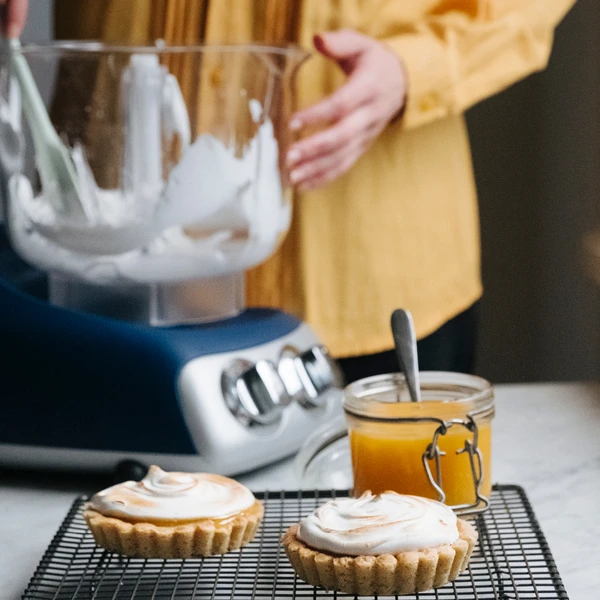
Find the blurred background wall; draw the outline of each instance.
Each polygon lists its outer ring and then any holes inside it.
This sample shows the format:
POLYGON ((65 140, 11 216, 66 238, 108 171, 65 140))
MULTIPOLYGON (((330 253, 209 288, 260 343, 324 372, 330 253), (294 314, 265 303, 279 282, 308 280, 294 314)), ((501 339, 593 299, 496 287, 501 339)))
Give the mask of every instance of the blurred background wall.
MULTIPOLYGON (((496 383, 522 381, 600 379, 600 290, 583 271, 582 238, 587 232, 600 225, 600 2, 596 0, 579 0, 575 7, 558 29, 554 51, 547 71, 534 75, 503 93, 476 106, 467 115, 472 139, 474 162, 480 198, 485 294, 481 307, 481 332, 478 356, 478 372, 496 383)), ((52 1, 33 0, 24 40, 43 41, 51 38, 52 1)))
POLYGON ((600 379, 600 290, 583 271, 582 238, 588 231, 600 225, 600 2, 596 0, 580 0, 558 29, 548 69, 473 108, 468 115, 477 183, 480 197, 485 295, 481 307, 482 328, 478 357, 478 372, 496 382, 554 380, 600 379))

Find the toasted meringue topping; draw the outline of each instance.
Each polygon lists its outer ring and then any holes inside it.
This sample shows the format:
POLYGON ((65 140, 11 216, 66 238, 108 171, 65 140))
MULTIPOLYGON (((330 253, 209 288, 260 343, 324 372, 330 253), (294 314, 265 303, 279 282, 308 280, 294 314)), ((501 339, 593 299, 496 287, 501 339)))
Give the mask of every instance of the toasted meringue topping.
POLYGON ((369 491, 358 498, 342 498, 329 501, 301 521, 297 537, 311 548, 337 554, 349 556, 391 554, 407 551, 416 551, 451 543, 458 539, 457 517, 447 506, 432 500, 389 492, 374 496, 369 491))
POLYGON ((207 518, 225 518, 250 507, 255 501, 253 494, 244 486, 229 478, 214 474, 200 473, 165 472, 156 466, 151 466, 147 475, 141 482, 128 481, 103 490, 92 497, 89 503, 90 508, 105 515, 126 518, 156 520, 189 520, 207 518))

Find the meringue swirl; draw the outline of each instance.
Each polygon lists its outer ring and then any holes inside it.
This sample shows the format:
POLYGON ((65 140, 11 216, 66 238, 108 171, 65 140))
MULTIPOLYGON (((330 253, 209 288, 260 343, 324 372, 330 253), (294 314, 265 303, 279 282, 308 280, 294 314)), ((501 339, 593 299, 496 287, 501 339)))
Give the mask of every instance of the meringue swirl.
POLYGON ((297 537, 308 546, 314 549, 347 556, 393 554, 408 551, 416 551, 451 543, 458 539, 457 517, 450 508, 438 502, 424 498, 388 492, 373 496, 369 491, 358 498, 343 498, 331 500, 319 507, 310 515, 301 520, 297 537))
POLYGON ((153 464, 144 479, 138 482, 128 481, 108 488, 94 495, 88 503, 88 507, 104 515, 138 520, 185 521, 206 518, 225 518, 248 508, 254 504, 255 498, 249 489, 232 479, 218 475, 205 473, 166 472, 153 464))

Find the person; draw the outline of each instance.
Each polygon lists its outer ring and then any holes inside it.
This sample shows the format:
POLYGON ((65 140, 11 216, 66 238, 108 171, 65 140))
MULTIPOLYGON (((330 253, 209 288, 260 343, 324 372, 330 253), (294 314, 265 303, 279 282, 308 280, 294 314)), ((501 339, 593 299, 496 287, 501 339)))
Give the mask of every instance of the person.
POLYGON ((0 9, 2 9, 2 20, 3 34, 9 38, 19 38, 25 26, 28 9, 28 0, 0 0, 0 9))
MULTIPOLYGON (((274 306, 304 317, 339 360, 348 380, 396 369, 389 320, 394 308, 410 309, 415 319, 421 368, 471 372, 476 331, 476 305, 482 293, 477 199, 464 113, 469 107, 547 65, 555 28, 576 0, 245 0, 210 2, 206 0, 86 0, 56 0, 55 24, 58 37, 141 43, 161 38, 167 43, 236 42, 298 43, 318 53, 301 71, 298 89, 301 107, 289 124, 300 137, 288 150, 287 166, 298 193, 290 232, 277 254, 247 275, 247 300, 250 305, 274 306)), ((8 0, 8 30, 14 36, 22 24, 25 0, 8 0)))

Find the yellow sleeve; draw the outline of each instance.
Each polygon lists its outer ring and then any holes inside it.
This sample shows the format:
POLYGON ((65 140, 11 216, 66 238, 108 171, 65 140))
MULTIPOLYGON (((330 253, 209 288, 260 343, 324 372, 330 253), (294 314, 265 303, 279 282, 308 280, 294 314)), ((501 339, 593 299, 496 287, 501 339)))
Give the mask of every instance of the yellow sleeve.
POLYGON ((576 0, 444 0, 440 1, 421 0, 426 9, 413 15, 413 20, 407 20, 405 14, 394 22, 394 8, 403 13, 402 2, 380 2, 382 14, 371 13, 372 24, 384 16, 383 26, 378 27, 378 38, 382 39, 404 59, 409 75, 409 100, 404 119, 405 127, 412 128, 425 124, 435 119, 462 112, 477 102, 498 92, 531 73, 545 68, 551 51, 554 29, 576 0))

